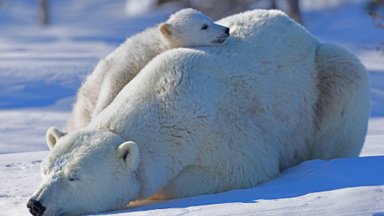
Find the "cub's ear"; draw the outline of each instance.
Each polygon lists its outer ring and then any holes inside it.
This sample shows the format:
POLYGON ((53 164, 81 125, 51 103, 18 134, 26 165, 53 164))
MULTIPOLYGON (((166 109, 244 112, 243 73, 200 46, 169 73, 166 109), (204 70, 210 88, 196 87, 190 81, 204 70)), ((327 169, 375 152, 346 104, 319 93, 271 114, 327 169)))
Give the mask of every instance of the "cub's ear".
POLYGON ((120 145, 117 150, 118 152, 118 158, 122 160, 133 169, 135 169, 138 167, 139 163, 139 154, 140 154, 138 145, 134 142, 132 141, 128 141, 121 144, 120 145))
POLYGON ((52 127, 48 129, 46 133, 46 141, 48 146, 50 150, 52 150, 56 144, 59 138, 67 134, 65 133, 60 131, 56 128, 52 127))
POLYGON ((165 23, 164 23, 160 25, 160 30, 163 35, 167 37, 171 36, 172 34, 171 30, 171 26, 169 24, 165 23))

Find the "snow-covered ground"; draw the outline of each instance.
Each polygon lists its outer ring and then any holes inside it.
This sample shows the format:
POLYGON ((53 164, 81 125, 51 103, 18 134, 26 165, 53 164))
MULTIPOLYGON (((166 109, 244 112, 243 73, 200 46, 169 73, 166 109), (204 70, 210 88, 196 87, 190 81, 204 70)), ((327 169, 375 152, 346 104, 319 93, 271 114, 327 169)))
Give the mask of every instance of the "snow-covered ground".
MULTIPOLYGON (((36 25, 35 1, 20 0, 18 1, 5 1, 0 6, 0 180, 0 215, 28 215, 26 201, 40 182, 40 162, 48 153, 44 138, 45 130, 51 126, 63 128, 70 111, 73 98, 83 79, 93 68, 99 59, 107 54, 128 36, 165 19, 167 14, 164 10, 152 12, 136 18, 124 16, 125 2, 120 0, 69 1, 52 1, 52 27, 43 28, 36 25)), ((323 41, 336 43, 347 48, 359 57, 368 70, 371 83, 371 97, 372 109, 368 132, 364 148, 360 158, 347 158, 328 161, 308 161, 286 171, 277 178, 251 189, 236 190, 214 195, 208 195, 153 203, 118 212, 106 213, 110 215, 367 215, 384 216, 384 50, 377 49, 384 40, 384 29, 377 29, 364 10, 364 0, 313 1, 303 0, 305 26, 316 36, 323 41)))

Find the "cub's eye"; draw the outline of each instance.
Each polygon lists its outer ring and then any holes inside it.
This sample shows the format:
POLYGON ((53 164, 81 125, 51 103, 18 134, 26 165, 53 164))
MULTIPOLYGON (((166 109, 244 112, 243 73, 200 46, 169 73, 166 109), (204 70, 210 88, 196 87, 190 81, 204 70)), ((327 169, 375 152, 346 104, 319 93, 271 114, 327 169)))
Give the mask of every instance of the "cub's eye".
POLYGON ((203 30, 204 30, 208 29, 208 25, 207 24, 203 24, 201 28, 203 30))

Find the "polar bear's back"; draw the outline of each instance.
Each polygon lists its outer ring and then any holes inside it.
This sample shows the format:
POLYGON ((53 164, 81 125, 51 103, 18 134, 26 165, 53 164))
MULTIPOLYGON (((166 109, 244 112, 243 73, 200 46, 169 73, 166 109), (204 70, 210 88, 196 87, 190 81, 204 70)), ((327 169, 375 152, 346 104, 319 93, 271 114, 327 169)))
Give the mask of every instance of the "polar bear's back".
MULTIPOLYGON (((287 15, 280 11, 276 10, 253 10, 231 16, 218 21, 218 23, 228 26, 230 29, 231 39, 227 45, 223 47, 229 50, 236 50, 245 52, 248 50, 252 50, 257 53, 251 55, 250 57, 259 59, 263 58, 267 58, 271 61, 273 60, 278 62, 283 61, 290 61, 295 63, 302 60, 301 58, 309 53, 313 53, 319 44, 318 40, 302 26, 291 19, 287 15), (237 41, 241 43, 231 43, 231 41, 237 41)), ((247 55, 243 55, 242 53, 238 53, 243 58, 247 58, 247 55)))

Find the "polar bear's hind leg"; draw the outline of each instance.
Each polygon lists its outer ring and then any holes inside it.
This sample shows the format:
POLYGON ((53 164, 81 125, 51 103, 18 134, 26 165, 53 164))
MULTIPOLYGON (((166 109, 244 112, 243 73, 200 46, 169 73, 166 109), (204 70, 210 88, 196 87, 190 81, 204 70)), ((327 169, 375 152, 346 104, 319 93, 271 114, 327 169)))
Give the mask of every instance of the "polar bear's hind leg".
POLYGON ((329 159, 336 157, 347 157, 356 156, 360 153, 365 137, 369 113, 369 84, 366 70, 356 57, 351 54, 347 51, 337 46, 329 44, 321 44, 317 50, 316 55, 316 60, 318 75, 318 80, 319 98, 315 108, 316 112, 316 125, 315 140, 313 150, 313 158, 329 159))

